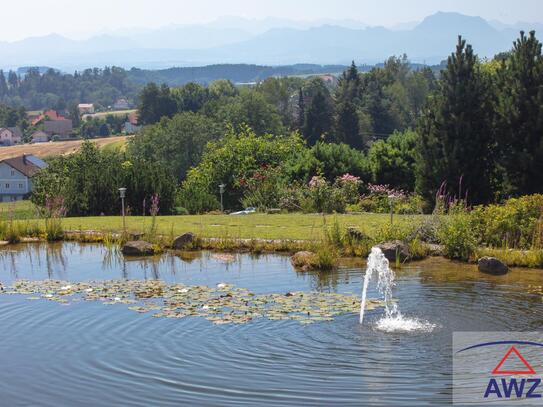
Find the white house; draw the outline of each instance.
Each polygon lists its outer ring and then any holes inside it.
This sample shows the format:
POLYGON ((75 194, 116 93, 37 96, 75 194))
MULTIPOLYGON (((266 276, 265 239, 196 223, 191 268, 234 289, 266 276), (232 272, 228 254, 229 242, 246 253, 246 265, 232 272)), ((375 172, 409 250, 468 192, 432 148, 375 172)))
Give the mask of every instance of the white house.
POLYGON ((46 163, 37 157, 30 155, 24 155, 7 159, 0 161, 0 201, 4 202, 15 201, 23 199, 32 191, 32 182, 31 177, 37 173, 41 169, 46 167, 46 163))
POLYGON ((22 143, 22 133, 20 129, 16 127, 12 127, 10 128, 0 128, 0 144, 2 145, 9 146, 22 143))
POLYGON ((86 114, 91 114, 95 113, 95 109, 94 104, 90 103, 80 103, 79 105, 78 103, 78 108, 79 112, 81 115, 86 114))

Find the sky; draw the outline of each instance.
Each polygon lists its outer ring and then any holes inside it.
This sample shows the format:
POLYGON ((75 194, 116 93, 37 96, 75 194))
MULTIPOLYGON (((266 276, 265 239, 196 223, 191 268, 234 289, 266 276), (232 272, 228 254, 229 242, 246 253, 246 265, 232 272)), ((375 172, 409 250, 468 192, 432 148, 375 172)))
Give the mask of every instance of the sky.
POLYGON ((24 0, 23 2, 7 1, 1 7, 3 18, 0 27, 0 41, 14 41, 29 37, 56 33, 75 38, 108 31, 137 27, 153 28, 174 24, 190 24, 206 22, 224 16, 238 16, 255 19, 275 17, 297 20, 312 20, 326 18, 359 20, 369 25, 392 26, 401 23, 419 20, 438 11, 453 11, 471 15, 477 15, 489 20, 497 20, 507 23, 513 23, 518 21, 543 22, 543 0, 525 0, 521 2, 509 0, 265 0, 92 0, 88 1, 58 0, 51 2, 40 0, 24 0))

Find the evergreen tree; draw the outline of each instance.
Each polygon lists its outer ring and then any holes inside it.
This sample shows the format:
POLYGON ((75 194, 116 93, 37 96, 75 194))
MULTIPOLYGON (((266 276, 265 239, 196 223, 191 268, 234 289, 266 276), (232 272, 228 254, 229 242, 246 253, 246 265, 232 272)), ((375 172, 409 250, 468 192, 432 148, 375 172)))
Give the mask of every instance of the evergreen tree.
POLYGON ((72 121, 72 124, 74 128, 78 128, 79 127, 81 123, 81 119, 79 110, 77 105, 76 104, 72 104, 69 109, 69 116, 72 121))
POLYGON ((304 137, 309 145, 313 145, 323 137, 328 134, 332 126, 332 108, 324 93, 320 90, 318 90, 312 99, 307 112, 303 133, 304 137))
POLYGON ((502 64, 498 74, 499 79, 498 112, 497 126, 499 132, 506 172, 505 177, 508 184, 505 191, 517 194, 531 194, 543 191, 542 179, 543 175, 543 69, 542 46, 532 31, 527 37, 522 31, 520 37, 515 43, 513 50, 509 57, 502 60, 502 64))
POLYGON ((19 79, 16 73, 15 72, 10 70, 8 74, 8 83, 11 90, 13 90, 17 88, 19 83, 19 79))
POLYGON ((364 145, 363 139, 360 133, 359 119, 356 105, 360 103, 359 97, 360 87, 360 80, 357 68, 353 60, 349 69, 343 73, 339 80, 338 88, 336 92, 335 98, 337 115, 335 125, 335 141, 345 143, 354 148, 358 149, 362 149, 364 145))
POLYGON ((177 112, 177 103, 168 86, 163 84, 159 88, 155 83, 150 83, 144 87, 140 95, 140 103, 138 107, 139 113, 139 119, 142 124, 150 124, 158 122, 163 117, 171 117, 177 112))
POLYGON ((0 70, 0 98, 7 95, 8 93, 8 89, 5 76, 3 70, 0 70))
POLYGON ((306 116, 305 107, 305 101, 303 92, 302 88, 299 89, 298 110, 298 128, 301 132, 303 130, 305 123, 306 116))
POLYGON ((356 107, 352 101, 345 101, 338 106, 338 110, 336 128, 336 140, 346 144, 355 149, 362 150, 365 144, 363 138, 360 134, 358 113, 356 107))
POLYGON ((444 181, 448 187, 448 192, 460 198, 466 198, 472 204, 488 202, 492 197, 491 181, 493 164, 493 154, 490 99, 488 92, 489 84, 482 72, 471 47, 460 36, 456 50, 448 59, 447 68, 443 71, 440 87, 432 99, 421 121, 420 130, 419 154, 417 166, 417 190, 429 200, 433 199, 437 190, 444 181))

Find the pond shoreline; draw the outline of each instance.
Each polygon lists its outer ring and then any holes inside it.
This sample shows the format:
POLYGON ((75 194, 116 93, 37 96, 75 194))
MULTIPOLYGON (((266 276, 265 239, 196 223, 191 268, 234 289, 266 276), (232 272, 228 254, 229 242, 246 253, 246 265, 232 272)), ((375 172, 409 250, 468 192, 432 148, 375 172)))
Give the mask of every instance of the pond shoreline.
MULTIPOLYGON (((172 242, 175 236, 158 235, 148 236, 142 233, 127 233, 128 237, 118 232, 104 232, 97 230, 65 230, 62 237, 59 241, 87 243, 101 243, 107 246, 116 244, 120 245, 128 240, 142 240, 149 239, 156 249, 156 255, 166 252, 198 251, 203 250, 219 252, 265 254, 281 253, 291 256, 298 252, 319 250, 323 243, 315 240, 291 239, 242 238, 196 237, 190 246, 182 250, 176 250, 172 248, 172 242)), ((418 261, 433 257, 438 257, 463 264, 477 264, 477 257, 472 258, 468 261, 450 258, 444 255, 443 246, 424 242, 419 242, 417 249, 412 255, 402 261, 396 261, 396 266, 400 267, 404 264, 418 261)), ((336 267, 338 260, 343 259, 366 258, 372 246, 360 245, 353 248, 335 253, 334 264, 327 264, 319 269, 324 270, 336 267)), ((496 249, 481 247, 478 251, 478 257, 494 255, 500 259, 500 253, 522 257, 531 252, 511 249, 496 249)), ((48 243, 47 239, 43 237, 30 236, 21 238, 16 242, 0 241, 0 247, 18 243, 48 243)), ((541 270, 543 271, 543 267, 534 267, 521 264, 509 263, 505 258, 504 263, 511 267, 541 270)))

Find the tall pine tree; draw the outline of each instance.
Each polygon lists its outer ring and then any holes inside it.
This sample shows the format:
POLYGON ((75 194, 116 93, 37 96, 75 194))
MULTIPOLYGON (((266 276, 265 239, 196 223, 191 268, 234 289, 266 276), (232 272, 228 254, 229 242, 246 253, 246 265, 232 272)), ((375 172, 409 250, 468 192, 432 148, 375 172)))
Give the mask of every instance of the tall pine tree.
POLYGON ((543 192, 543 68, 542 45, 536 38, 533 30, 527 37, 522 31, 520 37, 515 43, 513 50, 507 59, 503 60, 498 76, 499 78, 497 112, 497 129, 500 135, 500 145, 502 149, 505 167, 506 192, 516 194, 528 194, 543 192))
POLYGON ((312 98, 306 114, 306 118, 303 133, 304 137, 309 145, 315 145, 321 138, 329 133, 332 126, 332 108, 323 91, 319 89, 312 98))
POLYGON ((344 72, 340 78, 337 90, 336 89, 335 99, 337 115, 335 119, 335 141, 345 143, 354 148, 361 149, 364 147, 364 141, 360 133, 359 119, 357 107, 360 103, 359 95, 360 91, 360 80, 357 68, 353 60, 349 69, 344 72))
POLYGON ((0 70, 0 98, 7 95, 8 93, 8 89, 6 79, 3 70, 0 70))
POLYGON ((430 101, 420 123, 419 156, 417 162, 417 189, 427 200, 433 200, 438 189, 443 182, 447 183, 449 193, 468 200, 470 204, 484 203, 492 200, 492 191, 491 187, 493 162, 492 112, 490 102, 488 81, 482 73, 476 57, 473 52, 472 47, 459 37, 456 51, 448 59, 447 67, 442 73, 442 79, 439 88, 430 101))

